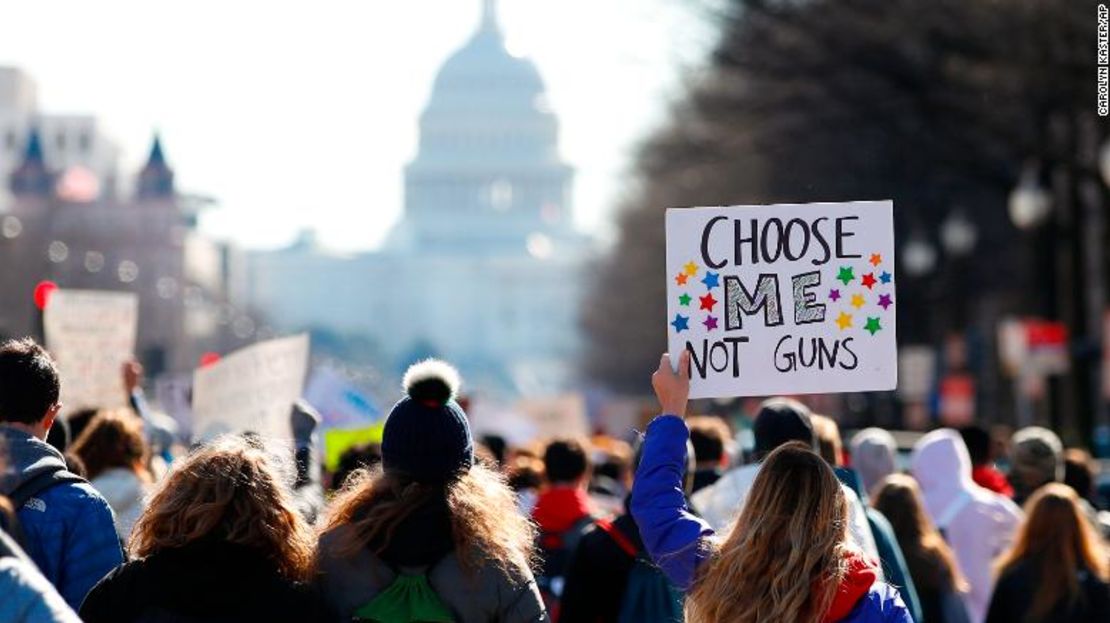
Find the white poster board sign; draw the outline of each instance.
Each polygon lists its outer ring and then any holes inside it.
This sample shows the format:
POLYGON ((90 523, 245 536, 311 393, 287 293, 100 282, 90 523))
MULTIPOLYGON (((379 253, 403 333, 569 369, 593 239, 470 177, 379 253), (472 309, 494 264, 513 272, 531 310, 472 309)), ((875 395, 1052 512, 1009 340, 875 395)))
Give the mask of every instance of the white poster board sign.
POLYGON ((667 322, 669 352, 678 353, 685 349, 691 352, 691 398, 892 390, 897 381, 895 270, 892 201, 669 209, 666 214, 667 322))
POLYGON ((306 334, 258 343, 232 353, 217 363, 195 370, 193 384, 193 413, 192 432, 194 440, 205 441, 221 434, 251 431, 267 437, 290 439, 292 435, 290 420, 292 405, 302 395, 309 355, 309 338, 306 334))
POLYGON ((135 349, 138 317, 138 298, 134 293, 104 291, 59 289, 52 293, 44 310, 43 320, 46 345, 57 363, 60 378, 63 415, 84 408, 118 408, 129 404, 121 373, 122 365, 132 357, 135 349))

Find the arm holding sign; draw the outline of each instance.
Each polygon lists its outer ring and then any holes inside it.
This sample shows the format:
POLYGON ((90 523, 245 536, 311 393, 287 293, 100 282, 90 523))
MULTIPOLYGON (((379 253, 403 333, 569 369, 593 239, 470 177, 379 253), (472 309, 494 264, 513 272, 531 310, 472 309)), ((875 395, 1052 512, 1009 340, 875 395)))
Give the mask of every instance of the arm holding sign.
POLYGON ((680 357, 678 374, 672 370, 669 356, 665 355, 651 381, 664 412, 648 426, 643 446, 641 462, 637 470, 632 493, 631 510, 646 548, 653 560, 676 586, 687 591, 692 584, 698 567, 707 557, 711 550, 709 539, 715 534, 708 524, 691 513, 687 507, 683 487, 683 474, 687 464, 686 455, 689 432, 683 420, 689 393, 690 354, 684 351, 680 357))

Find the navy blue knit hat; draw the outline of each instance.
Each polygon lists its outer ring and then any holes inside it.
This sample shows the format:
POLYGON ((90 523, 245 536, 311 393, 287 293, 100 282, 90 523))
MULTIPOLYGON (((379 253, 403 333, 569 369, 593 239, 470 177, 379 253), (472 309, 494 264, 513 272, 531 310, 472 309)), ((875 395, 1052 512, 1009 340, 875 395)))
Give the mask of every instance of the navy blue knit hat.
POLYGON ((406 396, 394 405, 385 423, 381 447, 383 467, 387 472, 401 473, 419 482, 433 484, 450 482, 469 469, 474 463, 474 445, 466 414, 454 399, 460 381, 458 372, 446 362, 429 359, 411 366, 404 376, 403 385, 406 396))

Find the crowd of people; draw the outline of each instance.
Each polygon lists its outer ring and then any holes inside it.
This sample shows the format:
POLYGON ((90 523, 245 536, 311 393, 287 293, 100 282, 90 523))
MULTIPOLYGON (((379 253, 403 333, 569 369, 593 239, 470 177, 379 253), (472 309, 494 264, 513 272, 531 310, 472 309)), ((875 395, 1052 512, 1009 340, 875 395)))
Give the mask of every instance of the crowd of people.
POLYGON ((917 439, 906 463, 891 432, 876 428, 859 431, 843 444, 837 422, 788 397, 767 399, 751 420, 752 448, 744 448, 724 418, 688 414, 690 357, 684 352, 674 368, 666 354, 651 380, 660 409, 643 434, 626 440, 561 438, 513 448, 497 437, 475 438, 457 395, 460 381, 452 367, 436 360, 416 364, 404 375, 403 393, 386 418, 381 443, 349 449, 333 473, 323 473, 316 450, 318 416, 302 401, 291 412, 292 443, 277 443, 250 433, 228 435, 187 448, 145 403, 137 365, 123 370, 130 408, 81 411, 63 416, 57 370, 49 354, 30 339, 0 343, 0 622, 370 621, 375 622, 670 622, 941 623, 1110 621, 1110 522, 1094 497, 1095 463, 1079 449, 1066 449, 1052 431, 1033 427, 1016 432, 1004 451, 985 429, 937 429, 917 439))

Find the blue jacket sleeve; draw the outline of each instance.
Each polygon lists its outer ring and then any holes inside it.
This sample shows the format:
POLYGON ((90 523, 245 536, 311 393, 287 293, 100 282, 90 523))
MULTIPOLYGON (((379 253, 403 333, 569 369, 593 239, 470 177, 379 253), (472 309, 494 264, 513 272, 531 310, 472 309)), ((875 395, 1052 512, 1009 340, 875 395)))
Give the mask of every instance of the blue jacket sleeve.
POLYGON ((66 528, 67 532, 62 552, 61 574, 56 584, 59 591, 67 603, 74 609, 78 608, 91 588, 104 576, 123 562, 123 552, 115 527, 112 512, 106 502, 87 485, 76 485, 74 489, 82 490, 88 487, 89 491, 72 492, 70 502, 75 508, 71 515, 72 521, 66 528))
POLYGON ((636 522, 646 549, 651 557, 675 586, 685 591, 690 588, 698 567, 709 552, 708 539, 715 533, 707 523, 689 511, 683 490, 683 475, 686 468, 686 454, 689 432, 683 420, 676 416, 663 414, 649 424, 643 446, 641 462, 636 472, 631 501, 631 512, 636 522))

